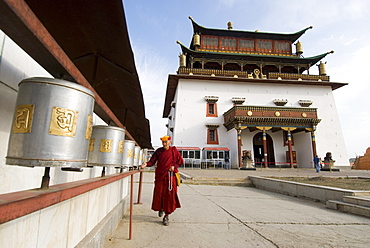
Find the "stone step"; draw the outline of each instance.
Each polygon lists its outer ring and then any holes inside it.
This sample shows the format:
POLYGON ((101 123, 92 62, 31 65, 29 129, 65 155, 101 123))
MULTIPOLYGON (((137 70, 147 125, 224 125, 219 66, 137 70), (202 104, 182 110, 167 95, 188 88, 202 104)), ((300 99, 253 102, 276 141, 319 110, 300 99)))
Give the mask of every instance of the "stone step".
POLYGON ((204 185, 213 185, 232 186, 243 186, 245 187, 252 186, 252 181, 247 178, 195 178, 191 179, 182 180, 184 184, 204 185))
POLYGON ((326 202, 326 205, 328 208, 338 210, 347 213, 368 217, 370 217, 370 207, 362 206, 354 204, 344 202, 340 201, 330 200, 326 202))
POLYGON ((370 207, 370 196, 345 196, 344 198, 343 196, 343 201, 347 203, 353 204, 361 206, 370 207))

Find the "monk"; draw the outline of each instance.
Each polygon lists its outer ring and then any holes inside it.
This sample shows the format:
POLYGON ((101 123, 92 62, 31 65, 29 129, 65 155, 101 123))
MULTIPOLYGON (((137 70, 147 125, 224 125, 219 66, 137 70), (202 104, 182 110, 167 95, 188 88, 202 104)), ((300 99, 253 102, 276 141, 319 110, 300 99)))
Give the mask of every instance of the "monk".
POLYGON ((177 193, 178 192, 175 173, 178 172, 178 167, 183 163, 183 159, 180 154, 176 147, 171 147, 171 137, 167 135, 161 138, 162 143, 163 147, 157 149, 154 153, 149 161, 142 164, 141 168, 150 167, 157 164, 155 175, 154 190, 152 204, 152 210, 159 211, 157 216, 162 217, 164 212, 166 214, 163 218, 163 224, 167 226, 169 225, 169 215, 174 212, 176 208, 180 208, 181 207, 179 199, 177 193))

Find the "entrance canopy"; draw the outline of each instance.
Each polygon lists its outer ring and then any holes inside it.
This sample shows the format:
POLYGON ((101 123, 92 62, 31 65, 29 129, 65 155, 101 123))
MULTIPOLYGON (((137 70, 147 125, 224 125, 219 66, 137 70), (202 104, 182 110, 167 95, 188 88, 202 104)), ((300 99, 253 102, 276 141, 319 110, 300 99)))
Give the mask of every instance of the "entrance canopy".
POLYGON ((260 127, 271 127, 272 131, 277 131, 283 128, 294 128, 295 132, 297 132, 315 128, 321 120, 317 118, 317 108, 303 108, 281 107, 248 106, 235 106, 226 112, 224 114, 224 126, 229 130, 234 128, 239 129, 249 128, 252 132, 260 127))

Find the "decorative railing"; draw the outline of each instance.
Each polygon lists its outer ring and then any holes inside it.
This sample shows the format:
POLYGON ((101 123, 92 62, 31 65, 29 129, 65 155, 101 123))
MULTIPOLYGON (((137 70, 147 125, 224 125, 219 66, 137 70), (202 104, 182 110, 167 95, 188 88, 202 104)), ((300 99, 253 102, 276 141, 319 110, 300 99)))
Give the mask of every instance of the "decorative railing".
POLYGON ((298 74, 286 73, 281 73, 271 72, 269 73, 268 74, 268 78, 271 79, 276 79, 295 80, 300 80, 319 81, 328 81, 330 80, 330 76, 318 75, 298 74))
POLYGON ((188 68, 180 67, 178 70, 178 74, 202 75, 219 76, 242 77, 252 79, 264 79, 287 80, 294 80, 317 81, 330 81, 330 76, 318 75, 299 74, 287 73, 282 73, 270 72, 266 75, 261 74, 258 78, 253 72, 249 73, 246 71, 226 70, 208 69, 192 68, 188 68))

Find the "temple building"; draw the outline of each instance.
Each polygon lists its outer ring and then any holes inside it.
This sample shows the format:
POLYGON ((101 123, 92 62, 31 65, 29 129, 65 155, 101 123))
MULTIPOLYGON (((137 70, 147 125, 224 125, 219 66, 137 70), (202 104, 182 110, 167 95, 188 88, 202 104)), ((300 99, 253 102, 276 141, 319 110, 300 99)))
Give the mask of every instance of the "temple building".
POLYGON ((180 63, 177 74, 169 74, 163 116, 168 119, 168 135, 173 136, 173 143, 182 152, 186 167, 213 168, 225 168, 225 158, 229 158, 232 168, 286 167, 313 168, 313 158, 317 155, 323 159, 329 152, 335 167, 342 168, 350 166, 332 92, 348 83, 331 82, 326 72, 326 62, 321 61, 332 51, 313 56, 303 57, 302 43, 298 39, 312 27, 305 28, 295 33, 269 33, 257 31, 244 31, 234 30, 230 21, 227 29, 206 28, 196 23, 190 16, 193 28, 193 35, 189 48, 178 41, 182 52, 179 57, 180 63), (317 66, 320 75, 311 75, 310 70, 317 66))

